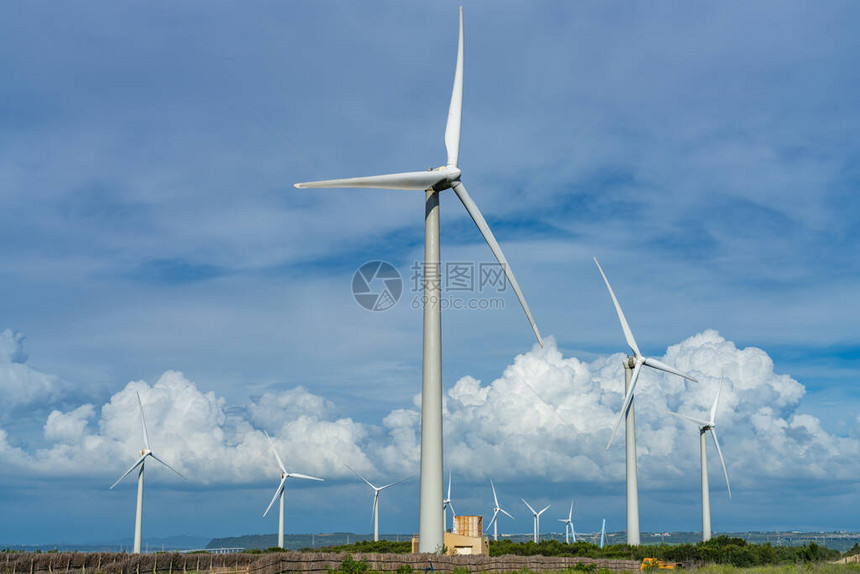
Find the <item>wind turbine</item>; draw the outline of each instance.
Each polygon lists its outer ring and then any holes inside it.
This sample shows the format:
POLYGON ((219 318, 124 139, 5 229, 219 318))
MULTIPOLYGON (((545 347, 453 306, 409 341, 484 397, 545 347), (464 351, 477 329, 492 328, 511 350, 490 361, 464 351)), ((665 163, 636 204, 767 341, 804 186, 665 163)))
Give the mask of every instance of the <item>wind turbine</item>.
POLYGON ((138 401, 142 425, 144 444, 140 457, 109 489, 112 489, 137 468, 139 468, 138 477, 138 485, 136 509, 133 553, 141 553, 142 522, 143 491, 145 462, 148 456, 160 463, 184 479, 186 478, 165 462, 155 455, 151 449, 141 400, 138 393, 136 393, 138 401))
POLYGON ((548 505, 538 512, 532 507, 523 499, 521 499, 526 506, 531 510, 534 516, 534 542, 537 543, 539 542, 539 531, 540 527, 539 525, 540 519, 540 515, 548 509, 552 505, 548 505))
POLYGON ((572 520, 573 504, 574 504, 572 500, 570 508, 569 515, 567 518, 557 519, 565 524, 565 544, 569 544, 568 528, 569 529, 572 534, 573 542, 576 543, 576 537, 573 526, 572 520))
POLYGON ((424 332, 422 378, 420 491, 419 510, 419 552, 426 553, 439 551, 443 545, 444 519, 441 502, 443 491, 441 341, 441 276, 439 210, 439 193, 451 187, 479 229, 505 274, 521 305, 540 345, 542 340, 535 322, 513 273, 499 245, 480 211, 461 181, 461 171, 458 166, 463 96, 464 58, 463 11, 460 7, 458 50, 454 81, 444 138, 447 154, 446 165, 426 171, 406 172, 375 176, 329 180, 294 184, 299 188, 377 188, 425 191, 425 243, 423 321, 424 332))
POLYGON ((268 513, 276 499, 280 498, 279 507, 278 538, 278 547, 284 548, 284 527, 285 511, 284 506, 285 486, 287 478, 295 478, 319 481, 323 481, 324 479, 298 473, 292 473, 287 471, 282 461, 277 452, 275 444, 267 432, 264 431, 265 435, 274 454, 281 471, 281 481, 271 501, 263 515, 264 518, 268 513))
POLYGON ((602 550, 604 548, 605 532, 605 526, 606 520, 607 519, 603 518, 602 523, 602 525, 600 537, 600 542, 599 546, 602 550))
POLYGON ((500 507, 495 489, 491 479, 491 486, 493 493, 494 499, 493 516, 490 522, 487 526, 487 530, 492 524, 493 528, 493 540, 496 541, 498 540, 497 529, 497 522, 498 514, 501 513, 513 519, 514 517, 506 511, 500 507))
POLYGON ((379 494, 382 490, 403 482, 412 478, 412 476, 407 477, 380 487, 374 485, 359 473, 355 470, 347 465, 348 468, 372 488, 374 492, 374 498, 372 512, 372 520, 374 524, 374 541, 379 541, 379 515, 378 508, 379 494))
POLYGON ((727 487, 728 495, 731 500, 731 492, 727 470, 715 430, 715 418, 721 394, 723 382, 721 378, 717 394, 710 410, 709 420, 704 420, 673 412, 671 414, 697 425, 700 433, 701 476, 702 492, 702 507, 703 541, 711 540, 711 525, 709 493, 706 438, 706 434, 710 432, 720 459, 727 487))
POLYGON ((627 544, 632 545, 640 545, 637 470, 635 432, 635 418, 633 404, 634 392, 642 367, 646 366, 679 376, 697 383, 696 379, 671 367, 660 361, 642 355, 613 290, 603 270, 595 256, 594 260, 603 278, 613 302, 627 342, 634 355, 624 360, 625 378, 625 395, 622 408, 607 445, 608 450, 622 420, 626 418, 626 475, 627 497, 627 544))
POLYGON ((451 501, 451 490, 452 474, 453 473, 449 472, 449 480, 447 493, 447 497, 443 501, 443 524, 447 526, 447 508, 450 507, 452 512, 452 533, 456 533, 456 524, 455 522, 456 514, 451 501))

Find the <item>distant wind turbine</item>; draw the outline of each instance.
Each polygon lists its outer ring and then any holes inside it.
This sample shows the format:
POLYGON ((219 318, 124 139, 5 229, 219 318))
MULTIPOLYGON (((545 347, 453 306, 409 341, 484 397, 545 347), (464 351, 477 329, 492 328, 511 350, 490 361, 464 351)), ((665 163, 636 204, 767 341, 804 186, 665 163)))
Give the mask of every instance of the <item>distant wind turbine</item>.
POLYGON ((493 494, 494 500, 493 512, 493 516, 487 527, 488 530, 490 526, 493 526, 493 537, 494 541, 498 540, 497 528, 498 522, 497 523, 498 514, 501 513, 512 519, 515 518, 506 511, 500 507, 494 485, 491 479, 491 486, 493 494))
POLYGON ((606 520, 607 519, 603 518, 602 523, 600 538, 600 542, 599 546, 601 549, 604 548, 605 532, 605 526, 606 520))
POLYGON ((143 491, 145 462, 148 456, 160 463, 184 479, 182 475, 168 464, 155 455, 151 449, 142 404, 139 393, 136 393, 138 402, 142 425, 144 443, 145 447, 141 451, 140 458, 109 488, 112 489, 137 468, 139 468, 138 477, 138 485, 136 509, 134 539, 133 553, 141 553, 142 521, 143 491))
POLYGON ((372 511, 372 519, 374 526, 374 541, 379 541, 379 509, 378 505, 379 501, 379 493, 383 490, 390 487, 408 480, 412 478, 412 476, 407 477, 380 487, 374 485, 354 469, 346 465, 349 469, 372 488, 374 492, 374 497, 372 511))
POLYGON ((276 499, 280 498, 279 507, 278 538, 278 547, 284 548, 285 514, 284 501, 286 480, 289 478, 295 478, 318 481, 323 481, 324 479, 298 473, 288 472, 285 467, 277 451, 275 443, 265 430, 264 432, 266 437, 277 461, 279 467, 281 471, 281 480, 270 503, 263 515, 264 518, 268 513, 276 499))
POLYGON ((452 514, 452 533, 456 533, 456 514, 452 504, 451 497, 451 490, 452 474, 449 470, 449 480, 448 484, 447 497, 443 499, 443 510, 444 516, 443 523, 447 528, 447 510, 450 506, 452 514))
POLYGON ((538 512, 532 507, 523 499, 521 499, 526 506, 532 511, 534 518, 534 542, 537 543, 539 542, 540 519, 540 515, 548 509, 552 505, 548 505, 538 512))
POLYGON ((595 256, 594 260, 606 285, 616 310, 626 341, 634 355, 624 360, 625 378, 625 395, 622 408, 607 445, 608 450, 622 420, 626 419, 626 457, 627 499, 627 544, 632 545, 640 545, 636 449, 635 440, 635 420, 633 404, 634 392, 642 367, 646 366, 680 376, 696 383, 696 379, 656 359, 644 357, 641 353, 614 292, 601 266, 595 256))
POLYGON ((462 6, 460 10, 458 48, 454 81, 444 138, 447 154, 446 165, 431 170, 398 173, 374 176, 319 181, 294 184, 299 188, 376 188, 421 191, 425 191, 425 231, 423 319, 424 336, 422 378, 419 519, 419 552, 428 553, 440 551, 443 545, 444 519, 442 502, 443 484, 442 429, 441 280, 439 214, 439 193, 451 187, 477 226, 499 264, 521 305, 539 343, 542 347, 541 336, 511 268, 484 217, 461 181, 461 171, 458 166, 462 113, 464 74, 464 35, 462 6))
POLYGON ((709 420, 704 420, 673 412, 668 413, 688 421, 698 426, 700 434, 701 473, 702 497, 703 542, 711 539, 711 525, 707 458, 706 434, 710 432, 720 459, 727 487, 728 495, 731 500, 731 493, 728 474, 715 429, 715 418, 722 390, 723 382, 721 378, 716 396, 710 410, 709 420))
POLYGON ((572 518, 573 506, 574 504, 572 500, 570 507, 569 515, 567 518, 557 519, 565 524, 565 544, 569 544, 569 530, 572 535, 573 541, 574 544, 576 541, 576 536, 574 531, 572 518))

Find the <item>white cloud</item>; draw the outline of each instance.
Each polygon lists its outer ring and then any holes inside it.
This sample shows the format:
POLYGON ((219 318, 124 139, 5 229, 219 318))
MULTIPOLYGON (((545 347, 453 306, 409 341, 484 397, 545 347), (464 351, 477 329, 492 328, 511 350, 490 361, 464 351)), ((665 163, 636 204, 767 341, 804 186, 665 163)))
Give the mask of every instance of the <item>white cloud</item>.
MULTIPOLYGON (((345 463, 368 475, 397 477, 418 471, 420 421, 418 405, 391 411, 377 427, 334 415, 336 404, 301 387, 265 394, 238 409, 227 409, 226 400, 201 389, 181 373, 168 370, 152 386, 143 381, 130 382, 99 409, 88 403, 68 412, 52 411, 43 427, 47 446, 29 450, 13 447, 6 432, 0 429, 0 468, 37 475, 89 475, 95 470, 107 483, 131 465, 143 444, 136 394, 140 394, 153 450, 193 482, 208 484, 252 483, 278 471, 268 452, 263 429, 277 438, 277 447, 288 469, 329 478, 348 476, 345 463)), ((786 375, 775 374, 770 356, 756 347, 740 349, 710 329, 668 348, 663 360, 698 377, 698 385, 651 370, 643 371, 635 402, 642 488, 661 487, 696 478, 698 445, 696 428, 664 413, 668 410, 706 417, 722 376, 724 387, 716 423, 734 485, 741 488, 758 479, 848 479, 860 472, 860 441, 828 434, 819 420, 801 409, 804 386, 786 375)), ((468 375, 460 379, 445 396, 446 466, 470 480, 535 476, 553 482, 604 483, 623 479, 623 438, 619 435, 610 451, 604 448, 622 400, 623 377, 621 353, 586 362, 562 355, 550 337, 545 347, 517 356, 500 377, 486 385, 468 375)), ((158 480, 179 480, 165 472, 158 480)))
POLYGON ((47 440, 52 441, 69 444, 73 444, 79 441, 83 437, 85 429, 89 421, 95 414, 94 406, 91 404, 86 404, 68 413, 64 413, 56 410, 51 412, 44 427, 44 435, 47 440))
POLYGON ((7 416, 14 409, 30 406, 41 406, 47 404, 53 404, 65 396, 68 390, 68 385, 55 376, 43 373, 25 364, 28 358, 23 348, 24 338, 22 334, 6 329, 0 335, 0 394, 3 398, 3 409, 0 409, 0 417, 7 416))

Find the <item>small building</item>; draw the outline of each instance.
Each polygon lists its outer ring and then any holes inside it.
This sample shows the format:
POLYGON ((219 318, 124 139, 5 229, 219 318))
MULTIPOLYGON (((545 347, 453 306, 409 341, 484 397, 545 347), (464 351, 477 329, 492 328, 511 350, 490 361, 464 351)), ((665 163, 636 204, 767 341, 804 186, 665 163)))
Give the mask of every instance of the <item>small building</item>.
MULTIPOLYGON (((489 539, 483 535, 482 522, 483 516, 454 516, 454 532, 444 532, 443 542, 447 555, 489 555, 489 539)), ((414 534, 412 541, 412 553, 417 555, 419 536, 414 534)))

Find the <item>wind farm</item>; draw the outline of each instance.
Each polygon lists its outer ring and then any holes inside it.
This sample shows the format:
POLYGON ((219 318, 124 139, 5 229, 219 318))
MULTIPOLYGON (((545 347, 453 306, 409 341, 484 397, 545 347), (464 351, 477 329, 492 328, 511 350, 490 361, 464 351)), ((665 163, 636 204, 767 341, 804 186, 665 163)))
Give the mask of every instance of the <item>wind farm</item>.
MULTIPOLYGON (((486 6, 371 4, 343 9, 309 2, 208 11, 198 7, 99 7, 80 11, 61 6, 54 17, 24 6, 11 6, 0 42, 6 76, 0 154, 3 301, 0 316, 0 548, 103 547, 136 554, 126 571, 161 571, 161 549, 203 550, 214 539, 265 536, 248 548, 363 553, 395 548, 418 555, 517 552, 640 552, 736 546, 785 548, 791 543, 850 551, 859 494, 860 422, 855 381, 860 368, 853 314, 858 279, 853 125, 860 116, 853 71, 856 9, 845 5, 765 7, 714 7, 708 18, 651 5, 636 16, 558 1, 491 12, 486 6)), ((50 568, 77 574, 74 556, 50 568)))

